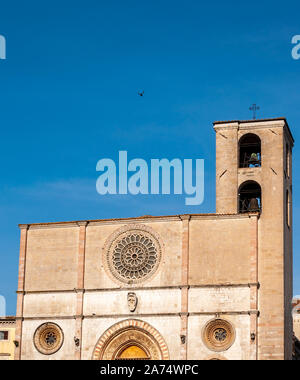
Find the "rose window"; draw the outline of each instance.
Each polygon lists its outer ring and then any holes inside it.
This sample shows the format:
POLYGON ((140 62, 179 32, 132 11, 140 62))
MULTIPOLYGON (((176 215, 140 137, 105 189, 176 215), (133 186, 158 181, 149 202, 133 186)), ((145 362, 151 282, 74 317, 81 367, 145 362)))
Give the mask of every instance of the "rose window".
POLYGON ((137 230, 131 230, 120 234, 114 239, 108 248, 106 255, 106 261, 110 273, 121 282, 132 284, 142 281, 150 277, 156 270, 159 264, 161 255, 161 248, 157 239, 147 231, 137 230))
POLYGON ((226 330, 222 328, 218 329, 216 329, 214 333, 214 334, 216 341, 222 342, 226 340, 227 334, 226 330))
POLYGON ((115 269, 119 274, 123 278, 135 280, 142 278, 148 274, 154 268, 157 258, 157 251, 155 245, 151 239, 140 234, 131 234, 118 241, 118 242, 113 252, 112 263, 115 269))
POLYGON ((63 335, 62 331, 59 326, 51 322, 40 325, 35 332, 34 337, 34 344, 36 348, 39 352, 43 354, 48 355, 52 354, 58 351, 61 347, 63 343, 63 335))
POLYGON ((56 333, 52 331, 52 332, 47 333, 45 337, 45 342, 49 347, 50 345, 50 347, 54 345, 57 339, 56 334, 56 333))
POLYGON ((224 351, 228 349, 233 343, 235 338, 235 332, 233 326, 226 320, 219 319, 215 319, 207 323, 203 331, 203 340, 208 348, 214 351, 224 351))

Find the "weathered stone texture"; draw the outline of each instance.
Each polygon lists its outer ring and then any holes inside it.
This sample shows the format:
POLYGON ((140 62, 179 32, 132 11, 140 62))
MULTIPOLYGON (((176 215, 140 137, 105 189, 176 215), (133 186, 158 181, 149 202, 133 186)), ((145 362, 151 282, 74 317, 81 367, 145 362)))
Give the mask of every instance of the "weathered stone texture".
POLYGON ((25 280, 25 290, 28 291, 36 290, 40 291, 47 290, 67 290, 76 288, 77 282, 77 268, 78 238, 79 227, 70 227, 64 228, 45 228, 29 229, 27 240, 27 248, 25 280))

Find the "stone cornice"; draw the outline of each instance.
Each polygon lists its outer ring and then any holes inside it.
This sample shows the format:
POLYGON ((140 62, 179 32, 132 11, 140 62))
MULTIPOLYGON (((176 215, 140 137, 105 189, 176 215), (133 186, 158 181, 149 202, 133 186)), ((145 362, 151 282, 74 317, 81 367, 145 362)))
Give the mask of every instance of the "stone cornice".
POLYGON ((29 227, 29 225, 27 224, 19 224, 19 228, 22 230, 23 229, 28 229, 29 227))
POLYGON ((38 294, 69 293, 79 293, 77 292, 88 294, 86 293, 101 292, 118 292, 122 291, 126 292, 135 290, 136 291, 144 291, 163 290, 161 291, 168 290, 180 290, 183 288, 193 289, 208 288, 218 288, 247 287, 255 286, 259 287, 259 283, 217 283, 215 284, 210 284, 188 285, 166 286, 138 286, 126 287, 106 288, 98 289, 100 288, 90 289, 79 289, 49 290, 39 290, 21 291, 17 291, 18 294, 38 294))
POLYGON ((220 125, 231 124, 235 123, 242 124, 246 123, 249 124, 256 124, 260 123, 269 122, 284 121, 286 124, 287 122, 285 117, 279 117, 277 118, 271 118, 257 119, 239 120, 233 120, 221 121, 217 121, 213 122, 213 125, 220 125))
POLYGON ((229 123, 225 125, 222 124, 218 125, 214 125, 214 130, 217 132, 221 130, 236 130, 240 127, 239 126, 238 122, 231 122, 233 123, 229 123))
POLYGON ((93 226, 108 225, 114 224, 118 225, 123 224, 132 224, 160 222, 181 221, 185 219, 201 219, 244 218, 247 213, 243 214, 219 214, 210 213, 206 214, 184 214, 180 215, 160 216, 148 216, 133 218, 106 219, 93 220, 79 221, 55 222, 45 223, 36 223, 26 225, 22 224, 18 226, 21 228, 37 229, 58 228, 79 227, 81 225, 86 225, 88 228, 93 226))
POLYGON ((14 326, 16 322, 15 320, 13 321, 0 321, 0 325, 2 329, 3 327, 8 326, 10 328, 14 327, 14 326))
POLYGON ((79 226, 87 226, 89 223, 89 221, 78 221, 77 224, 79 226))
POLYGON ((283 127, 286 133, 289 137, 293 146, 294 140, 292 134, 287 121, 283 116, 278 118, 257 119, 253 120, 243 120, 221 121, 216 121, 213 123, 215 131, 222 130, 227 130, 239 128, 237 129, 241 130, 245 130, 266 128, 270 128, 283 127))
POLYGON ((184 215, 179 215, 179 217, 182 221, 187 220, 189 221, 191 219, 191 215, 189 214, 182 214, 184 215))
POLYGON ((259 315, 259 310, 248 310, 226 311, 215 310, 217 311, 205 312, 193 312, 183 313, 179 312, 169 313, 142 313, 120 314, 103 314, 81 315, 64 316, 56 315, 47 315, 35 317, 28 317, 24 316, 16 319, 29 320, 47 320, 51 321, 58 320, 75 320, 79 318, 82 319, 95 319, 110 318, 117 319, 121 318, 123 319, 128 318, 132 318, 163 317, 180 317, 183 315, 188 317, 195 316, 201 316, 240 315, 259 315))

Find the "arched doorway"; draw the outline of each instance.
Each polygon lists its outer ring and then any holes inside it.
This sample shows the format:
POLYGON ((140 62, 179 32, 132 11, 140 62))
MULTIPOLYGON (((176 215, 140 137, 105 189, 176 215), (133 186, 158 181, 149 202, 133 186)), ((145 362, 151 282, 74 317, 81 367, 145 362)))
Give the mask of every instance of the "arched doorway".
POLYGON ((158 331, 150 325, 144 321, 131 319, 120 322, 112 326, 101 336, 96 345, 94 350, 92 360, 122 360, 126 359, 133 360, 168 360, 169 358, 168 348, 164 340, 158 331))

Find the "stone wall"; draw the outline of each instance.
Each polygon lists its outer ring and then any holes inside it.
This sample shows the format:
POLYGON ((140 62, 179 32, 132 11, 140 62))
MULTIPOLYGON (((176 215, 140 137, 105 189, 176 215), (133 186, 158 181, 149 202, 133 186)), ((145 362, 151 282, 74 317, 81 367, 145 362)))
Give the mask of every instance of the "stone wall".
POLYGON ((22 327, 21 359, 91 359, 96 345, 103 333, 117 322, 129 319, 134 319, 146 322, 159 332, 167 344, 170 359, 204 359, 211 356, 229 359, 236 358, 241 359, 250 358, 253 353, 250 348, 251 312, 255 313, 251 304, 251 233, 254 228, 250 217, 243 215, 224 216, 212 215, 195 215, 191 216, 107 221, 93 221, 79 225, 75 223, 63 224, 32 225, 28 228, 26 254, 25 289, 22 316, 24 320, 22 327), (106 253, 103 249, 110 236, 120 229, 129 228, 137 225, 153 230, 159 237, 162 250, 161 261, 157 270, 148 280, 134 285, 119 282, 109 273, 104 263, 106 253), (201 334, 206 322, 217 317, 231 321, 237 337, 231 347, 222 354, 209 350, 203 342, 201 334), (62 347, 53 354, 46 356, 36 349, 33 338, 37 328, 45 322, 54 322, 62 329, 64 338, 62 347), (138 300, 135 311, 131 312, 128 307, 127 298, 128 292, 134 292, 138 300), (80 235, 85 237, 84 261, 80 265, 80 235), (80 270, 83 270, 83 290, 77 287, 80 270), (80 347, 75 346, 74 337, 80 336, 80 347), (86 229, 86 233, 82 235, 82 228, 86 229), (181 341, 184 334, 185 342, 181 341))

